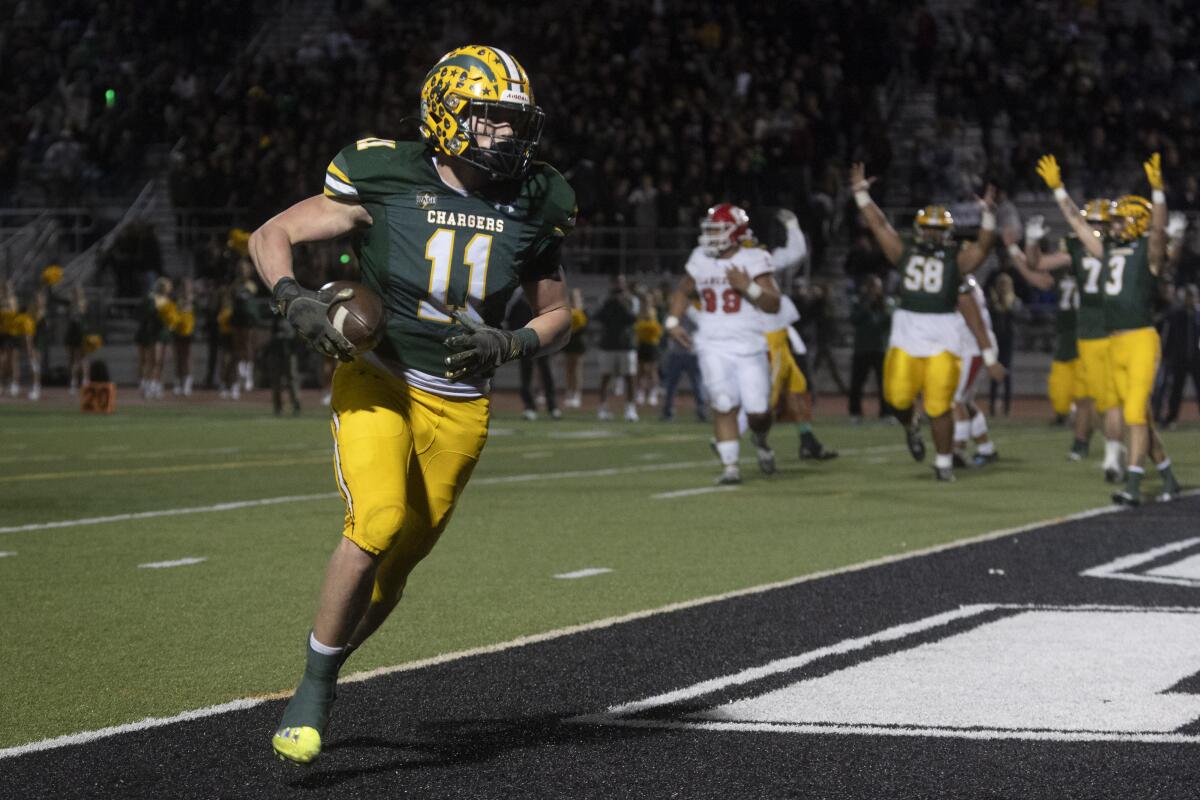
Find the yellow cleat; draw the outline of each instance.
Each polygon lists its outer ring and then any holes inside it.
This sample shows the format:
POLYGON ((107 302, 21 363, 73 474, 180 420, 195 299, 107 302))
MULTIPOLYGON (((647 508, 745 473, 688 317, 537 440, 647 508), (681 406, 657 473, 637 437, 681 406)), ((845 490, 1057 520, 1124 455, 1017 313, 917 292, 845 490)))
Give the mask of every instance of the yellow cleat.
POLYGON ((309 764, 318 756, 321 750, 321 735, 316 729, 307 726, 282 728, 275 733, 272 739, 272 747, 280 758, 299 764, 309 764))

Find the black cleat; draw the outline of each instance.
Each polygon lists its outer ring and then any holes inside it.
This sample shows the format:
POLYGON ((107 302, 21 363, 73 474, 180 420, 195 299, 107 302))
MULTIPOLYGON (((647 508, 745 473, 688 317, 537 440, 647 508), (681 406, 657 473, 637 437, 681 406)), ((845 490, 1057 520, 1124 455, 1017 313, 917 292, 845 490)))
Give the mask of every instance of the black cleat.
POLYGON ((954 452, 952 455, 952 466, 955 468, 966 468, 967 463, 963 455, 958 452, 954 452))
POLYGON ((1109 467, 1104 469, 1104 478, 1107 483, 1120 483, 1124 478, 1123 471, 1116 467, 1109 467))
POLYGON ((976 467, 982 467, 997 462, 999 457, 997 452, 993 452, 989 454, 984 454, 976 453, 973 458, 973 465, 976 467))
POLYGON ((920 462, 924 460, 925 456, 925 446, 921 435, 919 426, 915 424, 906 429, 906 442, 910 453, 916 462, 920 462))
POLYGON ((1135 495, 1123 488, 1122 490, 1115 492, 1111 495, 1112 500, 1116 505, 1135 507, 1141 505, 1141 499, 1140 495, 1135 495))
POLYGON ((801 460, 811 460, 824 461, 836 458, 838 455, 837 451, 829 450, 818 444, 816 447, 801 446, 799 452, 799 456, 801 460))

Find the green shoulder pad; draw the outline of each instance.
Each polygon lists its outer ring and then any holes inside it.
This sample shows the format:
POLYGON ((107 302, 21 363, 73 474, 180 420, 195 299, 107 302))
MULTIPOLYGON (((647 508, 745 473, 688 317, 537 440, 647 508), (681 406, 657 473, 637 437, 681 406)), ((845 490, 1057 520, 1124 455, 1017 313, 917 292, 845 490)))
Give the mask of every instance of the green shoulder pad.
POLYGON ((364 138, 342 149, 328 165, 325 177, 324 194, 335 199, 353 202, 368 202, 371 198, 399 192, 415 173, 415 167, 424 154, 424 144, 375 138, 364 138))
POLYGON ((544 162, 533 162, 524 188, 529 195, 531 202, 531 210, 541 217, 544 235, 566 237, 574 228, 577 210, 574 190, 563 176, 552 166, 544 162))

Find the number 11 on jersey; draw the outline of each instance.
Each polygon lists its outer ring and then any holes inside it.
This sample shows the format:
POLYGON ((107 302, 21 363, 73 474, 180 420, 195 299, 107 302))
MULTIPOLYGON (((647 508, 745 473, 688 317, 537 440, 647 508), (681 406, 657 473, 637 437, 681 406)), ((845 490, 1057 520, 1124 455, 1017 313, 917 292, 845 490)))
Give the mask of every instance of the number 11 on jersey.
POLYGON ((451 303, 450 294, 456 233, 455 229, 439 228, 430 236, 425 249, 425 257, 431 264, 427 294, 433 302, 421 300, 418 309, 418 317, 425 320, 447 324, 453 321, 440 307, 450 311, 466 307, 468 297, 474 297, 482 299, 485 295, 487 271, 493 237, 489 234, 475 233, 468 242, 463 252, 463 261, 470 269, 466 289, 458 303, 451 303))

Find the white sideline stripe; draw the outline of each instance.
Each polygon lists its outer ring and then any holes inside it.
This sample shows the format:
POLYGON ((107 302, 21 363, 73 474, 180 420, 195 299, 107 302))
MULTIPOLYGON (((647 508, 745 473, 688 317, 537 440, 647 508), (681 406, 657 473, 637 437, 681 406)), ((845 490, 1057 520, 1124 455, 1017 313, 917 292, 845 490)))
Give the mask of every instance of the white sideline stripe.
POLYGON ((651 499, 668 499, 698 495, 717 492, 735 491, 738 487, 731 485, 721 485, 688 489, 673 491, 651 495, 651 499))
POLYGON ((324 499, 337 498, 339 493, 333 492, 315 494, 288 496, 222 503, 206 506, 159 510, 121 514, 99 517, 49 522, 6 527, 0 527, 0 533, 13 533, 91 525, 115 522, 192 514, 234 510, 251 507, 324 499))
POLYGON ((612 568, 585 568, 576 571, 553 575, 557 579, 578 579, 613 572, 612 568))
POLYGON ((207 560, 207 557, 187 557, 179 559, 167 561, 143 563, 138 565, 138 569, 160 569, 191 565, 201 563, 207 560))
POLYGON ((1131 742, 1161 744, 1195 744, 1197 740, 1194 735, 1174 733, 1124 733, 1045 731, 1023 731, 1000 729, 966 729, 911 727, 898 728, 866 725, 836 725, 722 722, 683 722, 609 718, 604 715, 591 715, 574 718, 570 722, 627 727, 682 730, 738 731, 899 736, 912 736, 963 739, 975 739, 993 741, 997 739, 1039 741, 1084 742, 1131 742))
MULTIPOLYGON (((828 577, 855 572, 939 553, 1063 523, 1111 513, 1121 507, 1107 506, 982 534, 905 553, 890 555, 842 567, 817 572, 785 580, 689 600, 520 637, 509 641, 453 652, 418 660, 351 674, 338 682, 355 683, 397 673, 412 671, 477 656, 487 655, 560 638, 578 633, 593 631, 673 612, 803 584, 828 577)), ((253 707, 288 694, 246 698, 186 712, 170 717, 147 718, 137 722, 52 738, 0 750, 0 759, 92 741, 121 733, 143 730, 253 707)))
POLYGON ((0 551, 0 558, 16 556, 18 554, 14 551, 0 551))

